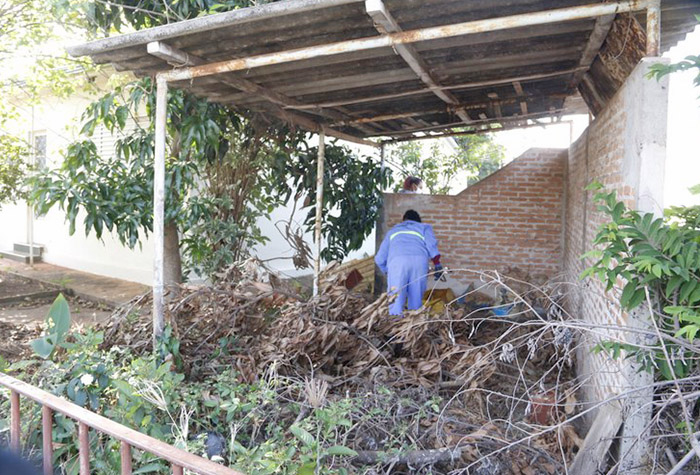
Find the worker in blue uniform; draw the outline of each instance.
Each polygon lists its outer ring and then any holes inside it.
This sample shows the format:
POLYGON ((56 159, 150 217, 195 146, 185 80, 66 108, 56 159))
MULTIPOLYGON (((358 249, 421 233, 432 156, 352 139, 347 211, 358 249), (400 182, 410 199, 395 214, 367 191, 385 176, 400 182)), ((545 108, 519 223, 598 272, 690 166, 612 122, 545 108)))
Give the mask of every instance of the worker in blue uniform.
POLYGON ((419 309, 422 305, 423 296, 427 286, 427 280, 429 265, 429 259, 433 261, 436 281, 441 277, 443 269, 440 263, 440 257, 435 236, 431 225, 421 223, 421 216, 414 210, 408 210, 403 217, 403 222, 396 225, 386 234, 375 257, 375 261, 381 271, 387 275, 389 295, 398 294, 395 300, 389 307, 390 315, 402 315, 406 306, 410 310, 419 309))

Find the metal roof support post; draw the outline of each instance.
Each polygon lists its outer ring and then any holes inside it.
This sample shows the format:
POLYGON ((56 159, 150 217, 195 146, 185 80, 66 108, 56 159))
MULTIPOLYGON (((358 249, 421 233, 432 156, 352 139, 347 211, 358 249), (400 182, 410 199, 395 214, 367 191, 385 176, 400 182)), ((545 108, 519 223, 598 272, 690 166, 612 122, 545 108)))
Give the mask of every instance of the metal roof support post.
POLYGON ((661 27, 660 19, 661 13, 661 0, 650 0, 647 8, 646 23, 646 56, 653 57, 660 56, 660 49, 661 27))
POLYGON ((314 265, 314 274, 313 295, 318 296, 320 292, 321 253, 322 245, 322 224, 323 202, 324 171, 325 153, 325 131, 322 126, 318 134, 319 140, 317 163, 317 177, 316 200, 315 234, 316 254, 314 265))
POLYGON ((153 190, 154 194, 154 224, 153 228, 154 240, 154 265, 153 288, 153 344, 155 349, 158 341, 162 335, 164 324, 164 218, 165 184, 165 162, 167 107, 167 100, 168 84, 166 79, 159 74, 156 78, 157 87, 156 94, 155 137, 153 190))

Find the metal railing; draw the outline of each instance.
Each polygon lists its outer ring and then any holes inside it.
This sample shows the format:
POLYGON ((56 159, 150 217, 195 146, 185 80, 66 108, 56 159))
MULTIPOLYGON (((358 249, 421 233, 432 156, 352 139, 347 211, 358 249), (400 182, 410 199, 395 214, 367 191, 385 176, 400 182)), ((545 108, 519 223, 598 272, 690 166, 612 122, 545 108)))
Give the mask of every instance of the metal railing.
POLYGON ((131 447, 135 447, 170 462, 173 475, 183 475, 183 468, 202 475, 244 475, 239 472, 185 451, 129 428, 68 401, 7 375, 0 373, 0 386, 10 390, 11 413, 10 430, 10 447, 15 451, 20 451, 20 394, 41 405, 43 454, 43 475, 53 475, 54 471, 52 459, 53 454, 52 439, 53 413, 58 412, 78 422, 79 458, 80 475, 90 475, 90 465, 89 432, 91 428, 121 441, 121 475, 128 475, 132 473, 131 447))

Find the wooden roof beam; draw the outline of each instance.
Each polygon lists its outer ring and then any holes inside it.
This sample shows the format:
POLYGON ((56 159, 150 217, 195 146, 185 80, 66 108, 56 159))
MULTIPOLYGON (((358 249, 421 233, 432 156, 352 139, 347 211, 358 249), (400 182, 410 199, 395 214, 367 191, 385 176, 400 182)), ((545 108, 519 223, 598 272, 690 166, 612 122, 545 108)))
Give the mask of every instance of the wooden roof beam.
POLYGON ((501 103, 500 102, 498 94, 494 92, 490 93, 486 94, 491 100, 491 104, 489 104, 493 107, 494 113, 497 118, 502 117, 501 103))
POLYGON ((597 18, 593 29, 590 35, 587 43, 582 53, 579 63, 579 70, 574 73, 570 82, 570 87, 577 88, 584 75, 590 68, 601 48, 613 24, 616 14, 611 14, 597 18))
MULTIPOLYGON (((503 117, 502 112, 502 106, 515 103, 520 101, 524 98, 516 97, 506 98, 500 99, 498 95, 493 93, 489 95, 490 101, 478 101, 449 105, 443 108, 434 108, 395 113, 378 115, 354 119, 330 124, 333 126, 355 126, 356 124, 371 123, 403 119, 414 118, 432 114, 456 114, 456 110, 468 110, 485 109, 489 107, 493 107, 497 119, 503 117)), ((530 96, 532 100, 549 99, 565 99, 569 95, 560 93, 530 96)), ((487 117, 483 113, 479 115, 482 119, 487 117)))
POLYGON ((515 90, 518 97, 524 98, 520 101, 520 105, 521 111, 523 115, 527 115, 528 113, 528 109, 527 102, 524 96, 524 92, 520 81, 513 81, 513 83, 512 84, 515 90))
MULTIPOLYGON (((420 88, 396 93, 364 97, 355 97, 337 101, 312 104, 307 104, 300 106, 289 106, 289 108, 300 110, 307 110, 316 108, 333 107, 371 102, 388 100, 411 96, 431 93, 430 88, 420 88)), ((441 87, 443 90, 460 89, 474 89, 505 84, 509 84, 515 81, 520 82, 552 78, 569 75, 579 70, 575 68, 548 73, 544 73, 491 80, 463 83, 441 87)))
MULTIPOLYGON (((554 109, 546 111, 531 113, 526 116, 519 116, 496 118, 487 118, 479 120, 475 120, 468 126, 471 127, 490 124, 518 123, 526 119, 532 119, 548 117, 554 114, 565 112, 565 109, 554 109)), ((463 122, 454 122, 456 123, 443 124, 417 129, 409 129, 380 134, 376 134, 373 136, 390 136, 395 138, 420 132, 426 132, 438 130, 448 130, 464 126, 463 122)))
MULTIPOLYGON (((285 106, 297 105, 302 104, 294 99, 266 88, 246 79, 217 76, 217 81, 239 90, 265 98, 271 103, 270 112, 277 117, 307 128, 311 123, 315 124, 311 131, 319 131, 321 125, 304 116, 285 110, 285 106)), ((160 41, 148 43, 147 48, 148 53, 165 61, 169 64, 177 66, 193 66, 207 63, 204 59, 187 53, 160 41)), ((338 112, 315 109, 319 114, 337 120, 348 120, 349 116, 338 112)), ((341 132, 328 129, 327 134, 333 136, 356 142, 360 140, 362 144, 368 145, 365 140, 346 134, 342 137, 337 137, 341 132)), ((372 133, 377 131, 361 126, 356 127, 366 133, 372 133)))
POLYGON ((437 134, 421 136, 415 136, 404 138, 393 139, 382 142, 383 144, 420 140, 436 139, 448 137, 471 135, 477 135, 489 133, 493 133, 519 129, 532 128, 536 127, 543 128, 551 125, 570 124, 574 121, 565 120, 561 120, 554 123, 548 124, 537 123, 527 124, 519 124, 495 128, 489 127, 465 131, 454 131, 437 134))
MULTIPOLYGON (((450 92, 443 89, 430 70, 428 65, 423 61, 418 52, 412 44, 397 44, 394 49, 417 75, 423 83, 427 85, 430 91, 446 103, 452 105, 458 104, 459 100, 450 92)), ((382 0, 365 0, 365 8, 368 14, 373 20, 378 31, 383 35, 402 32, 401 27, 388 10, 382 0)), ((471 119, 465 110, 459 110, 455 113, 466 123, 470 123, 471 119)))

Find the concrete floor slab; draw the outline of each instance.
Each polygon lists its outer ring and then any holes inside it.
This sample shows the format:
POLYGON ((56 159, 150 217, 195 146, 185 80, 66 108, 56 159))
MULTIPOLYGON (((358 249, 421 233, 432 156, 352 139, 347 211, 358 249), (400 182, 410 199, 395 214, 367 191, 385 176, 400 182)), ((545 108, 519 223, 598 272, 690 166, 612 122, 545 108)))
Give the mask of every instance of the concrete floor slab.
POLYGON ((0 259, 0 271, 15 273, 23 276, 70 290, 77 296, 96 302, 112 306, 118 306, 127 302, 136 297, 149 291, 150 287, 137 283, 93 274, 45 263, 37 263, 32 266, 18 262, 0 259))

